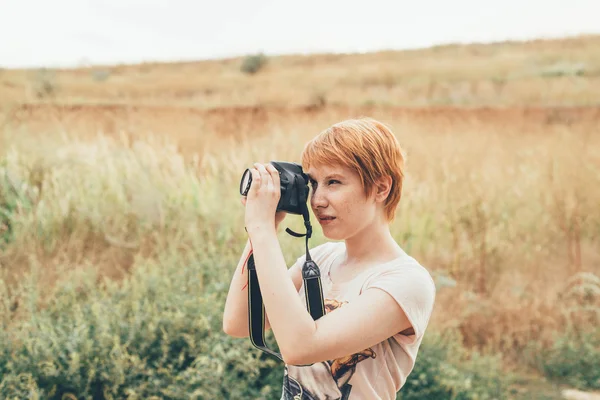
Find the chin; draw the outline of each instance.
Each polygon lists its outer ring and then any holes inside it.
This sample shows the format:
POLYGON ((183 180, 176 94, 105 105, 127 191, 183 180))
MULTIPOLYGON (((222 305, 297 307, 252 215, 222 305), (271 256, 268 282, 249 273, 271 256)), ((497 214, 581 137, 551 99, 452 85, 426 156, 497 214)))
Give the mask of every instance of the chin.
POLYGON ((321 228, 325 237, 330 240, 341 241, 345 241, 349 239, 353 238, 362 233, 366 227, 366 225, 362 226, 352 225, 351 226, 345 225, 331 227, 325 226, 326 227, 321 226, 321 228))
POLYGON ((326 229, 323 229, 323 233, 326 238, 330 240, 338 241, 342 241, 346 239, 346 235, 344 235, 334 231, 328 233, 326 229))

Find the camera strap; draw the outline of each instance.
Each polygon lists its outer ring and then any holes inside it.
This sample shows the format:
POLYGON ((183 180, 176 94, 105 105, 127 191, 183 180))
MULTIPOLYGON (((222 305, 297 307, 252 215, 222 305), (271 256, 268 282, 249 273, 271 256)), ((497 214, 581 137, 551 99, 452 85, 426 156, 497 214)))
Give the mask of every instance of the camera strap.
MULTIPOLYGON (((325 315, 324 300, 319 267, 310 256, 308 245, 308 241, 312 235, 312 227, 310 223, 310 218, 307 207, 303 212, 304 221, 307 232, 303 235, 286 228, 286 232, 295 237, 305 237, 306 249, 306 258, 302 268, 302 272, 307 309, 314 321, 325 315)), ((249 334, 251 342, 255 347, 264 352, 272 355, 283 361, 281 354, 272 350, 266 345, 264 332, 265 324, 265 309, 259 284, 253 255, 251 254, 247 262, 248 274, 248 301, 249 323, 249 334)))

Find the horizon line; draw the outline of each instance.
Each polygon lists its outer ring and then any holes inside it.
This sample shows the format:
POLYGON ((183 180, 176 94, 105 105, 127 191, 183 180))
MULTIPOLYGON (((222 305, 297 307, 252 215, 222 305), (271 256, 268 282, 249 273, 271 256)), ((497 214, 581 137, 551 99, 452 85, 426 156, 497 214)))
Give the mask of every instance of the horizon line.
POLYGON ((0 67, 0 71, 19 71, 42 70, 68 71, 95 68, 108 68, 129 67, 145 65, 172 65, 234 60, 260 54, 273 58, 282 57, 335 55, 363 55, 390 52, 407 52, 429 50, 441 47, 465 47, 481 45, 490 46, 508 44, 525 44, 539 42, 554 42, 590 38, 600 38, 600 32, 583 32, 575 34, 534 36, 525 38, 510 38, 498 40, 482 41, 456 41, 440 42, 426 46, 411 46, 392 48, 382 48, 365 51, 313 51, 267 52, 263 51, 245 52, 209 57, 186 57, 165 59, 148 57, 138 61, 117 61, 113 63, 96 63, 85 60, 85 56, 77 65, 45 65, 10 67, 0 67))

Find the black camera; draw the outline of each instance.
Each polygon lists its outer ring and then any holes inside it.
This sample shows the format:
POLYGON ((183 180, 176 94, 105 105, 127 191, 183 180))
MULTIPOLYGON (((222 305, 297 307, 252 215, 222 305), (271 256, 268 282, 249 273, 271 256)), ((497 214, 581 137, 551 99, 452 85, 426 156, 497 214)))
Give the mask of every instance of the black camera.
MULTIPOLYGON (((277 207, 277 211, 284 211, 292 214, 303 215, 306 211, 309 189, 309 178, 303 171, 301 165, 297 163, 276 161, 269 162, 279 171, 280 179, 281 196, 277 207)), ((251 186, 252 178, 250 169, 246 169, 243 174, 240 184, 240 195, 246 196, 251 186)))

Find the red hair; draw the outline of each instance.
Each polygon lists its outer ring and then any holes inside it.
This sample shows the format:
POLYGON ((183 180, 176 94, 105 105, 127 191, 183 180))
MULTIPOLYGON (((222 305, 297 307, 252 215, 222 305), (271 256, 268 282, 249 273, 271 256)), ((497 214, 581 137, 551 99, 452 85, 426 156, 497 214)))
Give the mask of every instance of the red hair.
POLYGON ((335 124, 323 131, 305 145, 302 155, 302 165, 304 170, 308 170, 311 165, 341 165, 354 171, 359 175, 365 196, 369 196, 377 180, 384 176, 391 176, 393 185, 385 202, 385 212, 388 222, 394 221, 396 208, 400 200, 404 175, 405 154, 397 139, 388 126, 372 118, 359 118, 346 120, 335 124))

